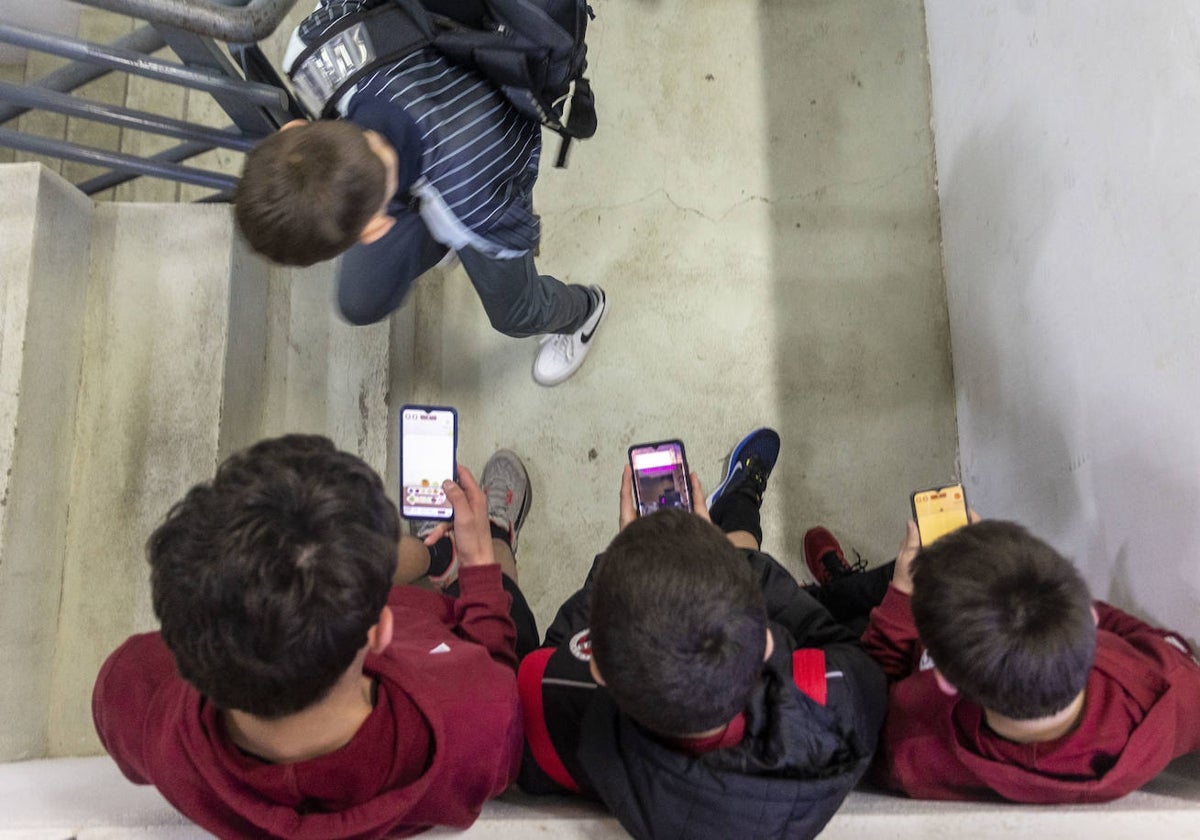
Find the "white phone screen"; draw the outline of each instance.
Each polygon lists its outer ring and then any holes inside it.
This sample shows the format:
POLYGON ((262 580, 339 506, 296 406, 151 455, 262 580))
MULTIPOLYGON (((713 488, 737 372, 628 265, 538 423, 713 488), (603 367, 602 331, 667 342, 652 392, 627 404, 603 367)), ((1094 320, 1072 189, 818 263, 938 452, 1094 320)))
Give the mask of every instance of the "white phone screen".
POLYGON ((453 513, 442 487, 444 481, 455 478, 456 414, 452 409, 406 407, 401 412, 401 470, 402 512, 405 517, 425 519, 450 519, 453 513))

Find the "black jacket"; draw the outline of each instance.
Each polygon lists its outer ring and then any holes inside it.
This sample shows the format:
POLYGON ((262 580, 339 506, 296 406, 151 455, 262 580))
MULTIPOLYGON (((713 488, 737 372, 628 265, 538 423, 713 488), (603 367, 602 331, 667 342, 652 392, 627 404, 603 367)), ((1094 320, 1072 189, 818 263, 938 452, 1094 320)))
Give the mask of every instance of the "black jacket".
POLYGON ((773 838, 808 839, 818 834, 868 767, 882 723, 886 700, 884 677, 848 630, 842 627, 771 558, 758 552, 746 553, 766 595, 775 647, 745 711, 745 734, 740 744, 694 757, 674 749, 621 713, 604 690, 590 679, 587 642, 589 583, 563 605, 546 635, 547 648, 530 655, 522 665, 521 688, 528 743, 520 783, 528 792, 561 791, 564 770, 578 792, 600 799, 635 838, 650 840, 773 838), (814 647, 824 653, 826 696, 824 706, 800 690, 793 679, 793 650, 814 647), (545 766, 560 761, 559 784, 545 766))

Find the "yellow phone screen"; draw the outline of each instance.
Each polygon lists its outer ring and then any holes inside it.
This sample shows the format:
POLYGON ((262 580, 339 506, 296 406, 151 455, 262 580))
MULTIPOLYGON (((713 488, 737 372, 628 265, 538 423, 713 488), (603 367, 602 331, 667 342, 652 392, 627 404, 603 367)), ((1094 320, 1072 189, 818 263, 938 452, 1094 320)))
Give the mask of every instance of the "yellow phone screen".
POLYGON ((912 499, 913 510, 920 534, 921 544, 926 547, 942 536, 968 524, 967 506, 962 484, 956 484, 947 486, 918 491, 913 494, 912 499))

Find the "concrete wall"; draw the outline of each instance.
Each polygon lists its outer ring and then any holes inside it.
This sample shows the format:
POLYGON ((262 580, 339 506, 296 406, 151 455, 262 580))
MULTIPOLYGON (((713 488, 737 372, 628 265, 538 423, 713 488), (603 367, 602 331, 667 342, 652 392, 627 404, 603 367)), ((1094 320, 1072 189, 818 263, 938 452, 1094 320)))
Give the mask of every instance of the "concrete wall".
POLYGON ((49 728, 48 711, 67 533, 71 457, 82 352, 82 336, 92 204, 59 176, 30 163, 0 167, 0 224, 4 245, 0 250, 0 723, 0 761, 45 755, 49 728))
POLYGON ((934 121, 963 473, 973 505, 986 515, 1016 518, 1075 558, 1099 596, 1196 637, 1200 634, 1200 426, 1200 289, 1197 284, 1200 247, 1200 7, 1185 0, 926 0, 934 121))

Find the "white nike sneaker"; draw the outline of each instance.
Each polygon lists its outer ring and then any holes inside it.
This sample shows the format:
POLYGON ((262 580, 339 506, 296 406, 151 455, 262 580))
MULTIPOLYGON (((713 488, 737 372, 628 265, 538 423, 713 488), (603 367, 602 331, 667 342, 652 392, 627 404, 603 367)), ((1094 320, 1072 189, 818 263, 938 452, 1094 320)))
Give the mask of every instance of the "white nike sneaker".
POLYGON ((550 334, 542 337, 540 348, 532 369, 532 377, 539 385, 554 386, 568 379, 582 364, 607 313, 607 303, 605 293, 599 286, 592 285, 589 290, 596 300, 593 310, 582 327, 572 334, 550 334))

